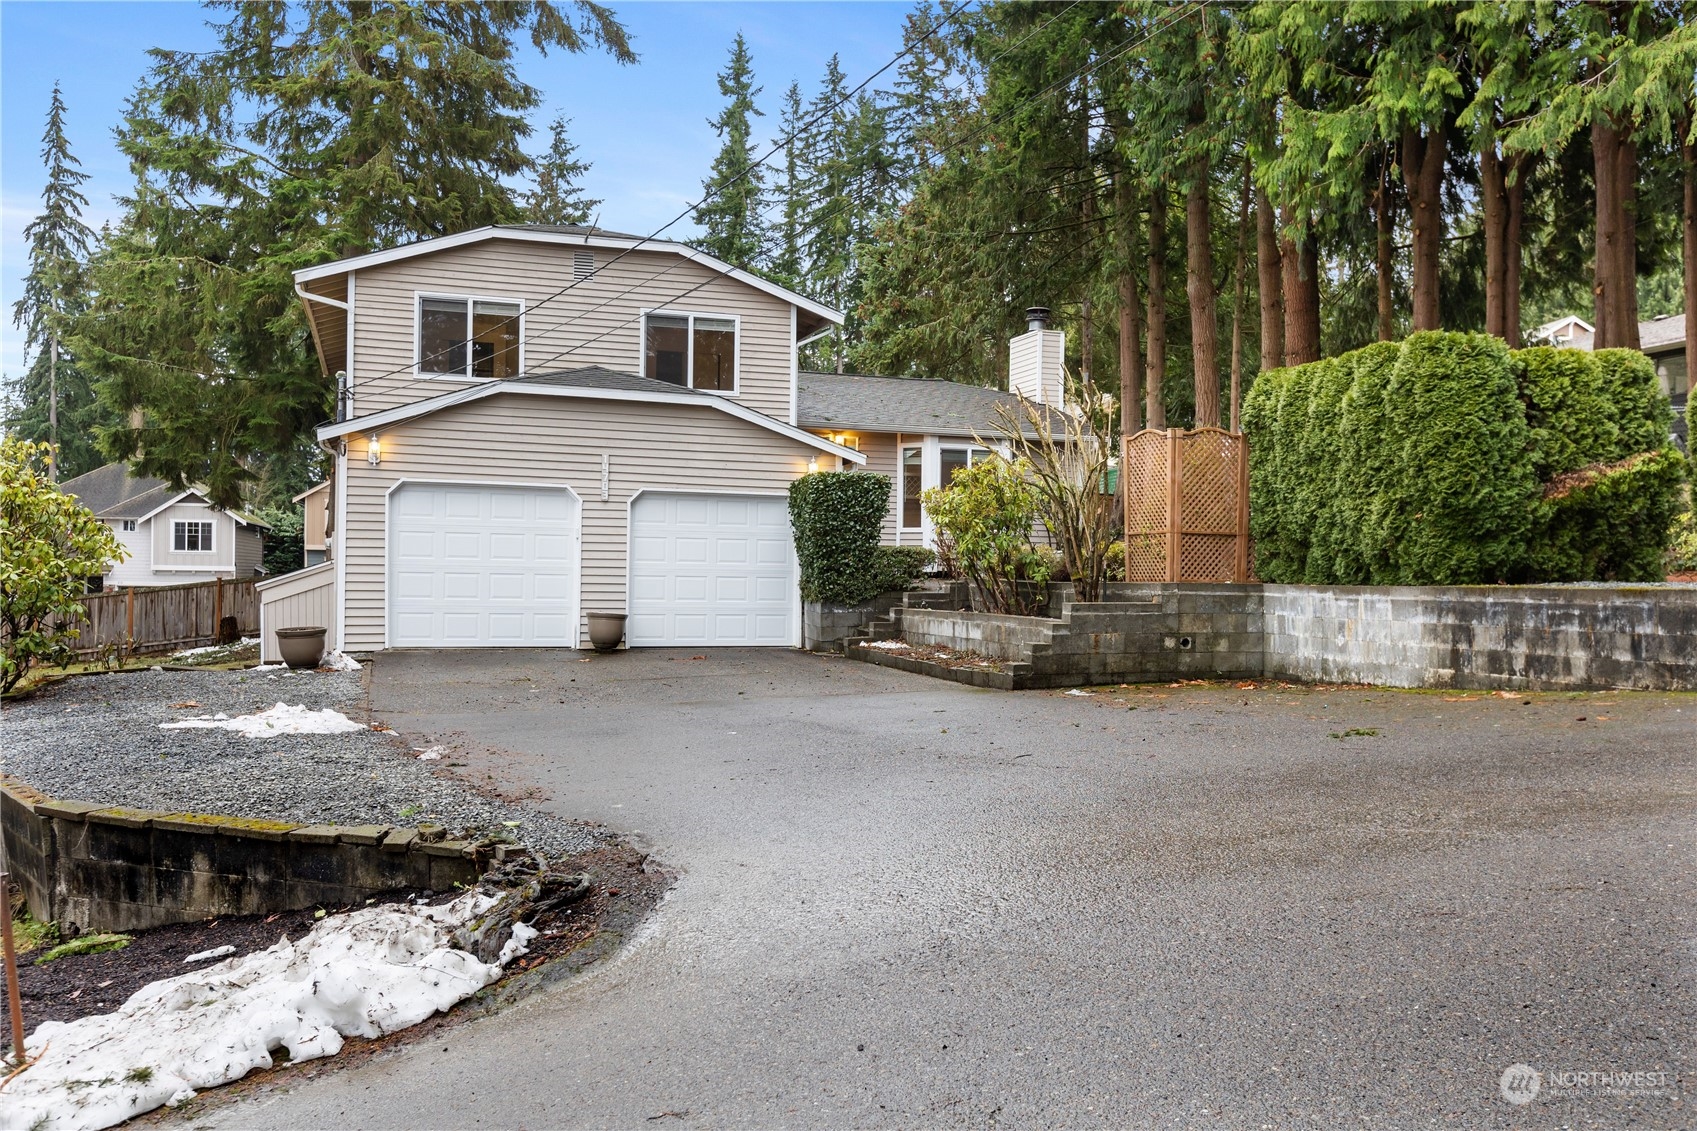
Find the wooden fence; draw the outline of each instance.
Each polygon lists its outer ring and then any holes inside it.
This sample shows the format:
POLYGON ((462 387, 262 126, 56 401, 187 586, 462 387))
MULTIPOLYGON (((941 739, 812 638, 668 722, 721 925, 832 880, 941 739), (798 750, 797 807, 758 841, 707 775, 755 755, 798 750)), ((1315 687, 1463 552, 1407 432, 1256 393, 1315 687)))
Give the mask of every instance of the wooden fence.
POLYGON ((81 631, 74 645, 78 659, 89 659, 114 649, 127 653, 144 653, 187 648, 216 643, 221 618, 235 616, 242 636, 256 635, 259 627, 259 605, 254 578, 211 581, 155 588, 134 588, 88 595, 82 601, 86 615, 75 623, 81 631))
POLYGON ((1249 580, 1247 441, 1243 435, 1214 428, 1190 430, 1143 431, 1123 441, 1121 478, 1124 495, 1127 581, 1149 582, 1243 582, 1249 580))

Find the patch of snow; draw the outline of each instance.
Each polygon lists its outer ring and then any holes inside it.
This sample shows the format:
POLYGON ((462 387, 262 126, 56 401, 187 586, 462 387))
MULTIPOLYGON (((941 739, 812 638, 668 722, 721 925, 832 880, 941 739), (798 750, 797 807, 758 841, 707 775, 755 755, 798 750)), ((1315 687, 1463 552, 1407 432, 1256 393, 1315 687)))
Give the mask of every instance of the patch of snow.
POLYGON ((1065 694, 1069 696, 1090 696, 1094 694, 1093 692, 1075 688, 1066 690, 1065 694))
POLYGON ((910 646, 903 641, 895 640, 888 640, 886 641, 876 641, 865 643, 865 647, 889 650, 905 650, 910 646))
POLYGON ((432 761, 441 759, 443 754, 443 747, 439 745, 434 745, 428 748, 416 750, 417 755, 419 760, 428 760, 432 761))
POLYGON ((227 944, 221 946, 186 956, 183 961, 184 964, 190 964, 211 959, 222 958, 235 953, 237 947, 227 944))
POLYGON ((364 731, 367 727, 330 708, 314 711, 302 705, 290 706, 280 702, 266 711, 229 718, 221 713, 214 716, 202 716, 158 724, 161 729, 226 729, 257 738, 288 734, 337 734, 364 731))
POLYGON ((530 943, 540 934, 539 930, 527 924, 516 922, 512 925, 511 938, 505 943, 497 959, 497 965, 505 966, 513 959, 528 953, 530 943))
POLYGON ((359 662, 339 651, 331 651, 324 656, 320 663, 319 668, 342 672, 356 672, 361 670, 362 666, 359 662))
MULTIPOLYGON (((105 1128, 164 1105, 182 1103, 200 1090, 239 1079, 253 1069, 272 1067, 274 1051, 286 1047, 293 1063, 337 1054, 348 1036, 375 1038, 415 1025, 499 979, 503 970, 451 945, 454 929, 475 922, 499 899, 474 891, 443 905, 429 907, 389 906, 366 908, 322 921, 297 943, 283 939, 269 949, 147 985, 112 1013, 65 1022, 43 1022, 25 1042, 26 1054, 37 1059, 5 1085, 5 1125, 55 1131, 105 1128)), ((500 958, 503 963, 522 953, 536 931, 518 923, 500 958)))
POLYGON ((244 638, 232 644, 203 646, 180 651, 172 654, 172 659, 178 659, 234 650, 259 644, 258 638, 244 638))
POLYGON ((249 670, 255 672, 268 672, 287 671, 287 665, 280 662, 273 664, 260 664, 249 670))

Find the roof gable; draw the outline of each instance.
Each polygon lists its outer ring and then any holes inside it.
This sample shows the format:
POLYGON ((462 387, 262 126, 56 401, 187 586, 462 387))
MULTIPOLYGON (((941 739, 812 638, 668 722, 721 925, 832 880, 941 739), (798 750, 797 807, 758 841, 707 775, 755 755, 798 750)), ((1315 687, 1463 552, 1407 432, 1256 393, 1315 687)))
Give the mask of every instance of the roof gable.
POLYGON ((842 313, 755 274, 733 266, 684 243, 573 225, 491 225, 448 236, 436 237, 294 271, 297 287, 310 281, 492 240, 509 240, 582 247, 604 248, 619 251, 645 250, 679 255, 798 307, 833 325, 843 323, 842 313))

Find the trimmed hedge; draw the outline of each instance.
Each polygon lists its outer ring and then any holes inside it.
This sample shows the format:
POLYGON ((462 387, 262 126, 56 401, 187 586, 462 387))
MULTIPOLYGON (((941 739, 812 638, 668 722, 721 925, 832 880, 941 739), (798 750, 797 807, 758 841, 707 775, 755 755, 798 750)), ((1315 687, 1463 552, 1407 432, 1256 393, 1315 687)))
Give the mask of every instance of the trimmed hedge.
POLYGON ((915 580, 923 576, 934 561, 935 556, 931 550, 916 546, 878 546, 875 552, 873 572, 869 582, 877 586, 873 593, 880 593, 904 590, 915 580))
POLYGON ((888 507, 892 480, 882 475, 859 472, 817 472, 800 476, 789 487, 789 509, 801 573, 801 592, 804 600, 844 605, 857 604, 883 591, 879 546, 881 526, 888 507))
POLYGON ((1648 359, 1633 351, 1509 350, 1487 335, 1425 332, 1321 361, 1262 374, 1250 391, 1242 416, 1250 441, 1251 521, 1257 574, 1266 581, 1318 584, 1453 584, 1550 580, 1644 580, 1657 576, 1676 514, 1687 462, 1666 443, 1672 416, 1648 359))

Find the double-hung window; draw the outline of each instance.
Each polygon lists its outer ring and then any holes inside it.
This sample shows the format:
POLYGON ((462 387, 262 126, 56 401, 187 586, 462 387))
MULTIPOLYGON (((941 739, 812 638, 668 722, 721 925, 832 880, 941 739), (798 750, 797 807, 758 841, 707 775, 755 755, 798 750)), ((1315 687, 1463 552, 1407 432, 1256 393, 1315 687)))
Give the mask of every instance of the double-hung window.
POLYGON ((963 470, 983 461, 991 454, 988 449, 981 447, 945 447, 940 448, 940 467, 939 486, 946 490, 952 486, 954 473, 959 470, 963 470))
POLYGON ((729 317, 699 314, 652 312, 644 316, 644 374, 649 377, 683 387, 723 393, 735 393, 737 380, 737 319, 729 317))
POLYGON ((505 379, 519 376, 523 307, 518 301, 438 296, 424 296, 419 298, 418 371, 423 374, 480 379, 505 379))
POLYGON ((212 522, 187 521, 173 521, 173 552, 213 552, 213 526, 212 522))

